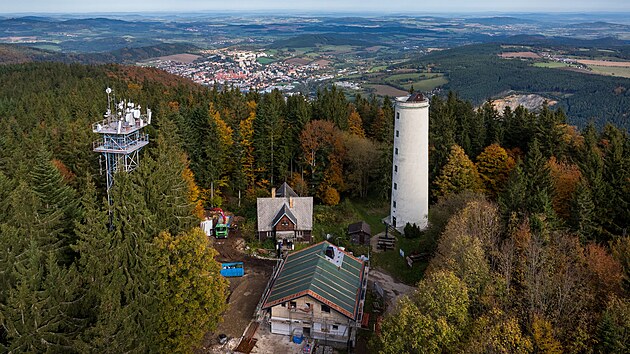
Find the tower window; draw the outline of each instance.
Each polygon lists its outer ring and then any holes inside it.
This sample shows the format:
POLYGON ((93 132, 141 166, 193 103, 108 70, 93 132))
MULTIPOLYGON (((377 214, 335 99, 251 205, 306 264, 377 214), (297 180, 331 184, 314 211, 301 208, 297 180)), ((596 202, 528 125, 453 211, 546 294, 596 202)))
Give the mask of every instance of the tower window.
POLYGON ((394 183, 394 190, 397 190, 397 183, 394 183))
POLYGON ((396 114, 396 119, 399 119, 400 118, 400 114, 398 111, 396 114))
POLYGON ((394 171, 397 172, 398 172, 398 168, 396 164, 394 167, 394 171))
POLYGON ((395 148, 395 154, 398 155, 398 148, 395 148))
POLYGON ((396 201, 393 201, 393 207, 396 208, 396 201))
POLYGON ((396 133, 396 137, 399 137, 399 132, 397 129, 396 133))

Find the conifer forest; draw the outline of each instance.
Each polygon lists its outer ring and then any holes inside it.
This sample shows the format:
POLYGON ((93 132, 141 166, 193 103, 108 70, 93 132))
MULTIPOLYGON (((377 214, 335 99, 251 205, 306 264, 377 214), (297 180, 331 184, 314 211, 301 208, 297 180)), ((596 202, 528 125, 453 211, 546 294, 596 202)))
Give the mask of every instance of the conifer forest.
MULTIPOLYGON (((392 99, 358 95, 347 96, 335 86, 319 90, 315 96, 249 93, 234 89, 202 86, 156 69, 111 65, 33 63, 0 66, 0 352, 107 353, 194 352, 206 333, 215 329, 227 307, 228 282, 219 275, 220 266, 205 234, 197 227, 205 209, 223 207, 255 219, 256 198, 287 181, 299 195, 313 196, 316 204, 335 206, 345 199, 388 201, 391 188, 394 111, 392 99), (92 123, 102 119, 110 86, 118 98, 129 98, 154 111, 154 121, 146 130, 151 139, 135 172, 117 174, 109 205, 98 155, 92 151, 92 123)), ((630 138, 624 127, 587 125, 574 127, 563 110, 544 107, 534 112, 521 107, 498 112, 488 103, 476 106, 450 92, 430 98, 430 229, 405 233, 424 252, 431 255, 427 269, 411 295, 403 298, 383 321, 381 333, 368 342, 371 353, 628 353, 630 347, 630 138)))

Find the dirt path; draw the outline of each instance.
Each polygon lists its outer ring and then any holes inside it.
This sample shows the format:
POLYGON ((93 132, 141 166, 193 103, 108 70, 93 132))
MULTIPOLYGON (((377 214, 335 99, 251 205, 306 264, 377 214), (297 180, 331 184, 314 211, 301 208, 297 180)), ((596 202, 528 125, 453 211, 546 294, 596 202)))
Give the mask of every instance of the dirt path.
POLYGON ((370 269, 369 280, 372 281, 378 282, 385 292, 385 300, 387 305, 386 314, 390 313, 394 308, 397 302, 403 295, 410 294, 416 288, 397 281, 390 275, 378 269, 370 269))
POLYGON ((226 239, 211 239, 212 246, 220 253, 214 258, 220 262, 243 262, 245 276, 228 278, 230 285, 230 294, 228 300, 228 309, 223 315, 223 321, 218 326, 217 330, 207 334, 202 348, 196 353, 216 352, 217 339, 219 334, 226 334, 229 339, 235 339, 237 344, 253 316, 257 305, 271 275, 275 261, 263 260, 251 257, 245 254, 245 241, 240 237, 230 237, 226 239))

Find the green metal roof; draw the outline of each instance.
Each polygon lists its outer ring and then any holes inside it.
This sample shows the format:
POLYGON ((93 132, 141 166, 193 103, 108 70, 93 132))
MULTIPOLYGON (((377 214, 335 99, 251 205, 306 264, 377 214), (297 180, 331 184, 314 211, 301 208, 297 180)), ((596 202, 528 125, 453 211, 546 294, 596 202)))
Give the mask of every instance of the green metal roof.
POLYGON ((288 255, 276 277, 273 282, 270 292, 264 302, 263 308, 269 308, 278 304, 308 295, 323 303, 352 319, 356 319, 360 296, 364 265, 362 261, 343 251, 325 241, 288 255), (335 252, 343 252, 343 257, 338 266, 324 253, 329 246, 335 247, 335 252))

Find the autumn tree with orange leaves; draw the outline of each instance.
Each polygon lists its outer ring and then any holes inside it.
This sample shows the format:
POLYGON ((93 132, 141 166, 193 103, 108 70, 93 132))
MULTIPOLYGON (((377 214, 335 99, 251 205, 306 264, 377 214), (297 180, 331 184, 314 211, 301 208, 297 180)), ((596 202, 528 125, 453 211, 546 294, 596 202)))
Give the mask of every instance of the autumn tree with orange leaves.
POLYGON ((514 159, 508 155, 507 151, 498 144, 492 144, 484 149, 482 153, 477 158, 477 164, 476 164, 480 177, 485 189, 491 197, 495 198, 503 189, 511 171, 515 165, 514 159))
POLYGON ((307 123, 301 135, 301 143, 303 159, 308 171, 310 179, 308 181, 312 191, 316 191, 318 196, 322 200, 332 200, 336 198, 324 198, 344 189, 343 168, 343 160, 345 152, 342 133, 332 122, 317 120, 307 123))

